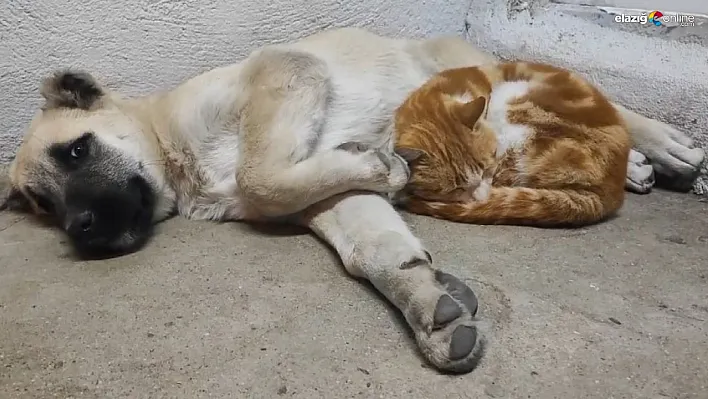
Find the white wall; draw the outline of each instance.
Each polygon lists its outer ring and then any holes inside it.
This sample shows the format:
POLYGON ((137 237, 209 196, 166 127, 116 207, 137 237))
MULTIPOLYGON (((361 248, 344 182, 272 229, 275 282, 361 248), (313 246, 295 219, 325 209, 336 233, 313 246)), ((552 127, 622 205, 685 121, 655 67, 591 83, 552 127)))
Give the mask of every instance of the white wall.
POLYGON ((110 87, 118 87, 130 94, 142 93, 155 88, 174 85, 183 79, 215 66, 236 61, 254 47, 270 42, 291 39, 326 28, 341 26, 366 26, 379 33, 415 36, 443 33, 462 33, 470 0, 163 0, 0 0, 0 140, 0 163, 9 161, 19 141, 20 135, 40 102, 37 88, 41 77, 57 68, 72 66, 84 68, 105 78, 110 87))

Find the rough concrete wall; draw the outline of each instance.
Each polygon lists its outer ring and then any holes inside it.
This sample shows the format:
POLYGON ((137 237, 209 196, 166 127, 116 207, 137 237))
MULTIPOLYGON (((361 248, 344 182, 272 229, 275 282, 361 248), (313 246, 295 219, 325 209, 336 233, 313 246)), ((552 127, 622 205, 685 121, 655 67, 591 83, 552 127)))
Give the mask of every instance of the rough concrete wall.
POLYGON ((462 34, 469 0, 431 0, 421 1, 399 0, 270 0, 264 1, 240 0, 4 0, 0 12, 0 163, 9 161, 20 140, 20 135, 40 102, 37 89, 40 78, 56 68, 69 66, 85 68, 105 79, 109 87, 120 88, 130 94, 142 93, 152 89, 175 85, 181 80, 210 68, 236 61, 256 46, 293 39, 322 29, 343 26, 365 26, 379 33, 419 37, 430 34, 449 33, 462 34))

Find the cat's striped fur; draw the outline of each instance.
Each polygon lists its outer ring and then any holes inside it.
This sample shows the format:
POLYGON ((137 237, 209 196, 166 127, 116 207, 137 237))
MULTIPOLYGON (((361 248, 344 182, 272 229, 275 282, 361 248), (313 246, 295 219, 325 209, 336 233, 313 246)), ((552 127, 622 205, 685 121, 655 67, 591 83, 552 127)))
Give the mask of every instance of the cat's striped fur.
POLYGON ((625 198, 625 186, 631 142, 625 123, 607 98, 593 85, 579 75, 558 67, 537 63, 510 62, 479 67, 451 69, 441 72, 409 96, 396 113, 396 150, 410 162, 412 177, 403 194, 401 206, 411 212, 454 221, 479 224, 510 224, 544 226, 583 225, 600 221, 620 210, 625 198))

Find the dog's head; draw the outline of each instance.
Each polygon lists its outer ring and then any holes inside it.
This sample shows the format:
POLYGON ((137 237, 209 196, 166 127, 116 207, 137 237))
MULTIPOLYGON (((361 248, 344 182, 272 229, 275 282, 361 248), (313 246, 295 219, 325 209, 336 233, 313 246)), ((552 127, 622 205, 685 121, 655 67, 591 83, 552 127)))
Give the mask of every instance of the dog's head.
POLYGON ((145 111, 105 89, 88 73, 77 71, 60 71, 42 81, 40 91, 46 102, 31 121, 9 170, 9 188, 0 201, 0 208, 48 215, 64 229, 79 254, 83 256, 106 256, 135 251, 149 238, 154 221, 166 217, 171 205, 165 203, 164 190, 166 185, 159 163, 158 147, 153 135, 148 134, 144 117, 145 111))

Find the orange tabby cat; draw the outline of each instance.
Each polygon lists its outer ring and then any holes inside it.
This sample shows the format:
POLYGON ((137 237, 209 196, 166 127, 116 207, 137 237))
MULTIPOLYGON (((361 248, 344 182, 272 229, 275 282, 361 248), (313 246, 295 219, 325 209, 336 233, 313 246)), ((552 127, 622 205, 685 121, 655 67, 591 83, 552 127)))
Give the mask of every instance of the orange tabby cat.
POLYGON ((410 163, 412 177, 402 194, 401 206, 411 212, 453 221, 481 224, 509 224, 543 226, 583 225, 601 221, 621 209, 625 196, 625 180, 631 144, 629 134, 622 120, 609 101, 600 91, 580 76, 563 69, 539 63, 511 62, 479 67, 462 68, 443 71, 409 96, 396 113, 396 151, 410 163))

